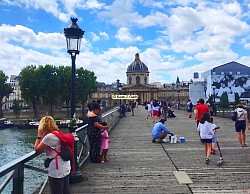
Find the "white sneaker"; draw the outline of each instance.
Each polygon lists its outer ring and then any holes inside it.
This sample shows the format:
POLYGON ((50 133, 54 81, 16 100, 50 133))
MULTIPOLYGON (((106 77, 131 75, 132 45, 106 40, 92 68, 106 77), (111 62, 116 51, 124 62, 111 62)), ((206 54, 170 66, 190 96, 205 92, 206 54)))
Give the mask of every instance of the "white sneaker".
POLYGON ((166 139, 162 139, 162 142, 166 143, 168 141, 166 139))

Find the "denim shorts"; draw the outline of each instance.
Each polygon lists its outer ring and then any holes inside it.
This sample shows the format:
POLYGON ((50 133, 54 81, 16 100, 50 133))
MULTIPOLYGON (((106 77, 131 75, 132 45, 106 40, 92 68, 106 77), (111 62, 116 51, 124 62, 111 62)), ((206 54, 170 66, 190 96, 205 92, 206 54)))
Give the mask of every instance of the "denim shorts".
POLYGON ((245 120, 239 120, 241 121, 236 121, 235 124, 235 128, 236 132, 239 132, 247 130, 246 129, 246 124, 245 120))
POLYGON ((215 135, 214 135, 212 139, 212 143, 216 143, 217 139, 215 135))

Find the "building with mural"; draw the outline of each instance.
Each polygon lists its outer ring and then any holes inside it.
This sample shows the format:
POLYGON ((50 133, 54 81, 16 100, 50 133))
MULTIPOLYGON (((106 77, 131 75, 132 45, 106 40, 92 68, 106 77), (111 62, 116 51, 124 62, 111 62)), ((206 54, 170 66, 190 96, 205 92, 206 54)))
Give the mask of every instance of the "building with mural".
POLYGON ((204 88, 206 88, 206 97, 207 99, 209 95, 214 95, 215 97, 216 102, 218 102, 222 94, 225 92, 228 94, 228 98, 231 103, 235 100, 235 95, 237 92, 241 100, 249 100, 250 98, 250 67, 244 65, 233 61, 214 68, 201 74, 201 77, 204 78, 204 88))

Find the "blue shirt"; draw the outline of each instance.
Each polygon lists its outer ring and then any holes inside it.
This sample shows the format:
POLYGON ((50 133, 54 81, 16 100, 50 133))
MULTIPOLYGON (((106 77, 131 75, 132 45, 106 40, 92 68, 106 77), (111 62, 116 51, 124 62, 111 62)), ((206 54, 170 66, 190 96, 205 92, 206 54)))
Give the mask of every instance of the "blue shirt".
POLYGON ((167 134, 171 134, 171 133, 166 127, 163 123, 162 125, 162 122, 157 122, 154 126, 152 130, 152 138, 157 139, 159 138, 162 131, 166 132, 167 134))

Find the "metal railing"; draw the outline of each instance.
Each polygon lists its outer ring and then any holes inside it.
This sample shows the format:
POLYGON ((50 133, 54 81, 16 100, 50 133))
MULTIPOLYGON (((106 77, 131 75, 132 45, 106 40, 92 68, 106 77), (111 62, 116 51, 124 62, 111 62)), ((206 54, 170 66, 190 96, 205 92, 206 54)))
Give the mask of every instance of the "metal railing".
MULTIPOLYGON (((2 193, 8 184, 9 185, 12 181, 12 194, 24 194, 24 180, 28 181, 34 178, 32 177, 26 177, 24 171, 25 169, 29 169, 38 172, 47 173, 47 170, 45 170, 41 161, 38 165, 36 162, 32 165, 28 164, 34 159, 40 156, 44 159, 44 154, 38 153, 33 151, 5 165, 0 168, 0 179, 4 179, 0 185, 0 193, 2 193)), ((81 169, 82 165, 83 166, 89 155, 89 147, 87 135, 87 124, 76 129, 74 133, 76 143, 75 155, 76 153, 77 163, 81 169)), ((115 108, 114 110, 103 115, 103 121, 107 122, 110 126, 110 130, 112 129, 120 118, 119 108, 115 108)), ((38 191, 35 193, 42 193, 46 185, 48 179, 46 179, 43 184, 41 183, 38 187, 41 189, 38 191)))

